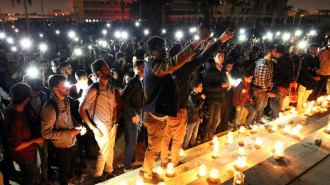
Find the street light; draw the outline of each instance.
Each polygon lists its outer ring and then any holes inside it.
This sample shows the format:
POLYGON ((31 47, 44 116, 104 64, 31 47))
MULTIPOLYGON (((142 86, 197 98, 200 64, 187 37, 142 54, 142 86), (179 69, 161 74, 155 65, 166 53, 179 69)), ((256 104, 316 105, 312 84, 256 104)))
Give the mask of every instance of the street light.
POLYGON ((178 31, 175 33, 175 37, 177 40, 181 40, 182 39, 184 35, 182 31, 178 31))

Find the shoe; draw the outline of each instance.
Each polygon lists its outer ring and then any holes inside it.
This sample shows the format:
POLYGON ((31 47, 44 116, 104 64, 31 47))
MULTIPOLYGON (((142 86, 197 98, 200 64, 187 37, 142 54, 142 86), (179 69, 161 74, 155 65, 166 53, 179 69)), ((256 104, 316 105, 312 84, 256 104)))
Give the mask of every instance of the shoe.
POLYGON ((250 125, 246 125, 245 128, 249 130, 253 129, 252 128, 250 125))
MULTIPOLYGON (((154 178, 159 178, 160 177, 158 173, 152 172, 153 179, 154 178)), ((144 177, 144 173, 146 173, 144 171, 140 170, 139 175, 140 177, 144 177)))
POLYGON ((98 177, 94 177, 94 184, 96 184, 102 182, 106 180, 104 176, 100 176, 98 177))
POLYGON ((133 170, 132 168, 128 169, 124 169, 124 173, 125 173, 129 172, 133 170))

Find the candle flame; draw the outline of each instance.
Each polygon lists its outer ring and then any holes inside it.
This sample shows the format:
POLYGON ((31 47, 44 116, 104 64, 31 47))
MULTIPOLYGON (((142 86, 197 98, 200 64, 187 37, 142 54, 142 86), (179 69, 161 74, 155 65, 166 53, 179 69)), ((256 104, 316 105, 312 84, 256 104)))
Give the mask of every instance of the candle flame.
POLYGON ((216 142, 214 145, 213 149, 213 153, 212 156, 214 157, 218 157, 219 155, 219 142, 216 142))
POLYGON ((200 167, 199 174, 201 176, 205 176, 206 175, 206 171, 207 169, 206 165, 202 164, 200 167))
POLYGON ((173 163, 169 163, 167 166, 167 174, 173 174, 174 172, 174 164, 173 163))
POLYGON ((240 155, 245 155, 245 151, 244 148, 240 147, 239 146, 238 153, 240 155))
POLYGON ((237 167, 244 168, 246 164, 246 157, 244 156, 238 156, 237 163, 236 162, 237 167))
POLYGON ((284 129, 284 133, 289 134, 291 130, 291 127, 287 125, 286 125, 284 129))
POLYGON ((327 130, 330 131, 330 120, 327 126, 327 130))
POLYGON ((182 157, 184 156, 184 152, 182 148, 179 153, 179 156, 182 157))
POLYGON ((210 172, 210 177, 216 179, 220 178, 219 177, 219 170, 217 169, 212 169, 210 172))
POLYGON ((227 142, 231 144, 232 142, 233 144, 233 133, 230 131, 229 130, 227 137, 227 142))
POLYGON ((304 108, 307 107, 307 103, 304 103, 303 106, 304 108))
POLYGON ((142 179, 138 179, 136 182, 136 185, 144 185, 144 183, 142 179))
POLYGON ((277 131, 277 125, 273 125, 272 127, 272 131, 275 131, 273 132, 277 131))
POLYGON ((246 127, 242 126, 240 128, 240 133, 244 133, 245 132, 245 128, 246 127))
POLYGON ((252 130, 252 131, 256 132, 258 128, 258 126, 257 125, 253 125, 252 130))
POLYGON ((257 138, 256 140, 256 144, 260 146, 262 145, 262 141, 261 138, 257 138))
POLYGON ((214 136, 212 142, 214 143, 212 144, 218 143, 218 139, 217 136, 214 136))
POLYGON ((275 145, 275 155, 279 156, 283 156, 284 152, 283 145, 281 142, 276 142, 275 145))
POLYGON ((162 167, 158 167, 157 170, 157 174, 161 175, 163 172, 163 168, 162 167))

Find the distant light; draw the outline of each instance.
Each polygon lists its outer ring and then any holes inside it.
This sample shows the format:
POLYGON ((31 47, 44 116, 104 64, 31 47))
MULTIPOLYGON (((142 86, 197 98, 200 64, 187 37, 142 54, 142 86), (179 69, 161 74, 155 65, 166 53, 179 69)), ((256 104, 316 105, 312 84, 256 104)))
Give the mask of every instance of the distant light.
POLYGON ((166 33, 166 29, 162 29, 162 34, 165 34, 166 33))
POLYGON ((289 40, 291 36, 290 33, 284 33, 282 37, 283 41, 285 41, 289 40))
POLYGON ((276 32, 276 36, 278 36, 282 34, 280 33, 282 32, 278 31, 276 32))
POLYGON ((57 30, 54 32, 58 35, 61 33, 59 32, 61 31, 57 30))
POLYGON ((98 42, 100 43, 100 45, 104 47, 107 47, 108 45, 108 43, 106 41, 102 40, 98 42))
POLYGON ((121 38, 123 39, 127 39, 128 37, 128 33, 124 31, 121 33, 121 38))
POLYGON ((41 51, 45 52, 47 49, 47 45, 43 43, 39 45, 39 47, 40 51, 41 51))
POLYGON ((79 40, 78 36, 77 38, 76 36, 74 39, 75 42, 78 42, 79 40))
POLYGON ((16 46, 12 46, 14 47, 11 47, 11 51, 16 52, 17 51, 17 47, 16 46))
POLYGON ((76 53, 74 54, 78 56, 82 55, 82 50, 79 48, 77 48, 73 51, 76 53))
POLYGON ((242 34, 246 33, 245 32, 245 29, 241 28, 243 29, 240 29, 239 33, 242 34))
POLYGON ((32 45, 32 43, 30 39, 26 38, 22 39, 20 43, 21 43, 21 47, 25 49, 27 49, 31 47, 32 45))
POLYGON ((0 39, 6 38, 4 37, 6 36, 5 33, 1 32, 0 35, 0 39))
POLYGON ((238 39, 240 41, 245 41, 246 39, 246 35, 240 35, 238 39))
POLYGON ((88 49, 90 49, 91 51, 92 47, 91 44, 90 46, 89 44, 88 49))
POLYGON ((39 34, 39 35, 42 39, 44 35, 43 34, 39 34))
POLYGON ((182 31, 178 31, 175 33, 175 37, 177 40, 181 40, 182 39, 184 34, 183 33, 182 31))
POLYGON ((266 37, 268 40, 272 40, 273 38, 273 34, 270 32, 269 31, 266 35, 266 37))
POLYGON ((28 68, 26 72, 27 72, 27 75, 31 76, 33 78, 38 76, 39 74, 39 72, 37 68, 35 67, 32 67, 28 68))
POLYGON ((102 34, 105 35, 107 34, 107 30, 102 30, 102 34))
POLYGON ((147 29, 145 29, 144 32, 145 35, 148 35, 149 34, 149 30, 147 29))
POLYGON ((301 49, 305 49, 307 45, 307 42, 305 41, 301 41, 298 45, 299 48, 301 49))
POLYGON ((190 33, 193 33, 197 31, 197 28, 195 27, 191 27, 193 28, 190 28, 189 32, 190 30, 190 33))
POLYGON ((299 36, 303 33, 302 32, 301 30, 297 30, 295 33, 295 36, 299 36))
POLYGON ((77 34, 73 31, 69 31, 68 34, 69 38, 71 38, 71 39, 75 37, 76 35, 77 34))
POLYGON ((116 38, 120 38, 121 37, 121 33, 118 31, 117 30, 114 34, 114 35, 116 38))
POLYGON ((135 26, 138 27, 140 26, 140 23, 139 22, 135 22, 135 26))
POLYGON ((310 33, 310 35, 316 35, 316 31, 315 30, 311 30, 310 33))
POLYGON ((109 29, 110 27, 110 23, 107 23, 106 25, 109 29))
POLYGON ((199 40, 199 36, 197 35, 195 35, 194 38, 194 40, 199 40))
POLYGON ((17 29, 15 29, 15 32, 18 33, 20 31, 17 29))
POLYGON ((9 44, 13 44, 14 42, 13 38, 9 37, 8 39, 7 37, 7 41, 9 44))

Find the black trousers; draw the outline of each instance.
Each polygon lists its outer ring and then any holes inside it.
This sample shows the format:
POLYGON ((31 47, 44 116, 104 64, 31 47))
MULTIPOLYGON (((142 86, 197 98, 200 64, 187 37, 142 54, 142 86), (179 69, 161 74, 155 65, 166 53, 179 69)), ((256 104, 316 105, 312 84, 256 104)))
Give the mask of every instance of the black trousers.
POLYGON ((220 119, 220 123, 217 128, 216 131, 216 133, 219 133, 228 130, 228 122, 230 118, 233 107, 232 98, 223 98, 221 102, 221 108, 220 119))
POLYGON ((25 185, 36 185, 37 183, 37 172, 39 169, 37 167, 37 152, 34 157, 29 161, 24 163, 18 163, 18 164, 20 168, 21 174, 23 178, 23 180, 22 184, 25 185))
POLYGON ((309 98, 307 99, 310 100, 315 100, 313 101, 317 100, 318 96, 319 97, 322 92, 322 91, 326 85, 328 80, 329 76, 325 76, 319 75, 320 76, 320 80, 318 81, 316 86, 315 86, 313 91, 309 98))
POLYGON ((56 154, 56 162, 59 168, 59 179, 60 185, 67 185, 70 176, 73 176, 73 169, 76 163, 78 155, 78 147, 76 143, 74 146, 67 148, 60 148, 54 147, 54 150, 56 154))

